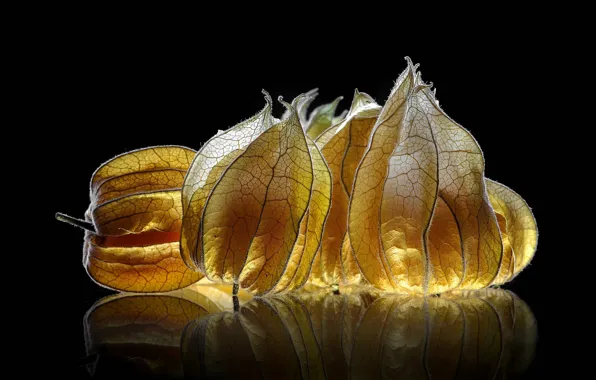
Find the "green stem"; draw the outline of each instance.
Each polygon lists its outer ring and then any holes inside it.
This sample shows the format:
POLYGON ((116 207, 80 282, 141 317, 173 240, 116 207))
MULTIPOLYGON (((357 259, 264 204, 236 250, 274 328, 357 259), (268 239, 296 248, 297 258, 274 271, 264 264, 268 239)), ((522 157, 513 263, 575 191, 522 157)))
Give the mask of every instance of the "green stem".
POLYGON ((87 221, 75 218, 65 214, 60 213, 56 213, 55 218, 60 221, 83 229, 92 232, 96 232, 95 227, 93 224, 87 221))

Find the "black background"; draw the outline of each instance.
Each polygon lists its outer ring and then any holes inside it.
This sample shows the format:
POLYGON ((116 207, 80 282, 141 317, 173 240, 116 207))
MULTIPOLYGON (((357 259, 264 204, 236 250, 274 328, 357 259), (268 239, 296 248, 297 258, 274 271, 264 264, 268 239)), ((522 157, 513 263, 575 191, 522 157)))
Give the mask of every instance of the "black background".
MULTIPOLYGON (((103 162, 120 153, 153 145, 177 144, 197 149, 220 129, 226 129, 258 112, 265 103, 260 90, 265 89, 275 98, 282 94, 287 102, 300 93, 318 86, 320 93, 315 105, 344 96, 339 108, 348 108, 355 88, 372 95, 381 105, 386 100, 395 80, 406 66, 405 55, 420 65, 423 80, 434 82, 441 105, 449 116, 473 133, 485 155, 487 177, 505 184, 519 193, 533 209, 540 232, 538 250, 530 266, 506 288, 515 292, 530 306, 538 321, 539 339, 536 358, 527 377, 538 377, 560 360, 557 339, 558 323, 550 305, 556 302, 550 288, 559 263, 555 259, 560 249, 551 202, 553 196, 552 149, 558 138, 550 132, 551 114, 557 111, 551 79, 558 71, 559 57, 546 40, 536 40, 531 33, 510 38, 499 37, 477 43, 471 35, 454 40, 414 41, 405 45, 399 36, 379 38, 371 32, 335 36, 333 41, 293 37, 275 42, 265 35, 244 36, 242 30, 229 37, 208 30, 190 33, 186 30, 174 28, 125 27, 99 23, 85 29, 83 22, 72 32, 60 33, 46 57, 48 69, 41 73, 43 78, 42 94, 50 103, 46 116, 52 127, 52 158, 65 164, 55 178, 61 184, 51 201, 54 210, 81 217, 88 206, 88 187, 91 174, 103 162)), ((57 279, 62 293, 59 312, 62 362, 75 367, 78 359, 85 356, 82 321, 84 313, 98 299, 113 292, 101 288, 90 280, 81 264, 83 232, 50 219, 53 215, 47 214, 55 243, 59 248, 53 260, 59 267, 57 279)), ((284 108, 276 103, 274 112, 279 118, 284 108)), ((84 368, 78 368, 78 375, 85 375, 84 368)))

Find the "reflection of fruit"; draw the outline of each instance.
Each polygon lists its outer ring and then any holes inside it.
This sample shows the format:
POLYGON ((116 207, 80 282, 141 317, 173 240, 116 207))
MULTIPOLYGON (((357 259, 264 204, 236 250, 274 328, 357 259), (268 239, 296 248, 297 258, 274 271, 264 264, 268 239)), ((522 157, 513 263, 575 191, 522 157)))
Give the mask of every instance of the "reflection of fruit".
MULTIPOLYGON (((502 354, 499 367, 499 372, 506 373, 510 375, 521 374, 526 371, 533 359, 535 346, 538 336, 537 324, 532 312, 528 305, 511 292, 498 289, 485 289, 477 292, 456 292, 446 295, 450 301, 454 301, 460 305, 469 301, 469 297, 477 297, 491 306, 497 315, 501 334, 502 354)), ((467 313, 466 322, 469 318, 482 317, 480 313, 473 314, 467 313)))
MULTIPOLYGON (((98 354, 100 359, 89 368, 92 374, 116 372, 119 377, 126 375, 125 368, 133 374, 141 372, 172 377, 182 377, 182 368, 180 352, 180 339, 186 326, 191 322, 211 314, 233 309, 231 294, 231 286, 221 285, 206 285, 204 280, 187 288, 163 294, 147 295, 120 294, 104 298, 91 307, 84 319, 86 348, 89 355, 98 354)), ((241 304, 250 299, 250 295, 241 291, 239 297, 241 304)))
POLYGON ((193 321, 184 332, 182 348, 186 375, 191 377, 296 378, 342 378, 366 379, 380 377, 387 378, 442 379, 465 378, 481 379, 522 373, 531 362, 536 340, 536 323, 530 309, 517 297, 508 291, 493 289, 471 292, 450 293, 440 298, 432 297, 425 299, 414 296, 396 295, 384 296, 375 291, 357 292, 340 295, 317 293, 302 293, 255 299, 243 305, 238 313, 225 312, 193 321), (242 366, 228 365, 242 362, 242 366))

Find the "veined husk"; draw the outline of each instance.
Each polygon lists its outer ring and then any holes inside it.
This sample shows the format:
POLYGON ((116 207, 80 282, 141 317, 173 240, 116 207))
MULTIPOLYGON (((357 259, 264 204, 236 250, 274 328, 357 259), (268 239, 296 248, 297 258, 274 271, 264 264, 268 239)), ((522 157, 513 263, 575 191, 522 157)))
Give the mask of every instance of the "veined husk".
POLYGON ((300 120, 297 109, 304 100, 304 96, 297 97, 292 104, 283 103, 289 111, 281 122, 271 117, 271 98, 267 95, 265 108, 257 115, 217 135, 207 142, 197 154, 186 177, 182 191, 183 218, 181 240, 182 257, 189 267, 201 271, 212 281, 236 284, 258 295, 288 291, 301 287, 307 280, 314 256, 321 242, 321 235, 330 204, 331 178, 327 166, 314 142, 308 137, 300 120))

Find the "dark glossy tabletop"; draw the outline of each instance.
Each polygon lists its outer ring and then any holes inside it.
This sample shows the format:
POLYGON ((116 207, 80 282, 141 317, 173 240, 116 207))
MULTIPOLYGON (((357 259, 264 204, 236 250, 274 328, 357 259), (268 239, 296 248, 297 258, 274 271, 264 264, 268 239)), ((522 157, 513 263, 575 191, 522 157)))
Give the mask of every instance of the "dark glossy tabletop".
POLYGON ((163 295, 140 295, 124 294, 109 296, 100 300, 88 310, 84 318, 84 336, 87 356, 82 363, 93 378, 244 378, 360 379, 381 378, 440 379, 485 379, 522 377, 532 363, 538 335, 537 321, 527 304, 511 291, 500 289, 489 289, 424 298, 416 296, 382 294, 372 289, 344 289, 338 294, 325 290, 312 290, 265 298, 253 298, 241 291, 235 311, 230 286, 210 286, 194 285, 189 288, 163 295))

